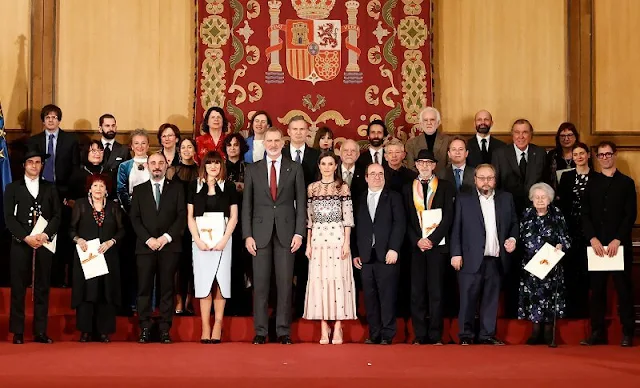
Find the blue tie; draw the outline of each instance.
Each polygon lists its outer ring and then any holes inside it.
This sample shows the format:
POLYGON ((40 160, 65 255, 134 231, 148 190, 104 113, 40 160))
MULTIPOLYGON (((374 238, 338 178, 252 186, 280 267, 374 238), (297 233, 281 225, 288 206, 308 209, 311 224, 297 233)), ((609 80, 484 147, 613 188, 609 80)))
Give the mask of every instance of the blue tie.
POLYGON ((50 133, 47 148, 47 152, 50 156, 49 159, 45 163, 43 175, 44 179, 50 182, 54 183, 55 181, 54 167, 55 161, 55 154, 54 143, 55 135, 50 133))
POLYGON ((462 184, 461 177, 461 169, 457 168, 454 169, 455 181, 457 191, 459 191, 462 184))

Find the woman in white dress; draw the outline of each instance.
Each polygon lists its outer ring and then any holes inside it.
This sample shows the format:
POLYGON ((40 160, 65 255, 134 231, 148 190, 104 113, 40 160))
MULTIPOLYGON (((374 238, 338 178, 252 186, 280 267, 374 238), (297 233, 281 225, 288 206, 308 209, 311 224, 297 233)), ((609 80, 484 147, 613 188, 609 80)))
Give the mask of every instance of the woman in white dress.
POLYGON ((235 186, 232 182, 226 182, 226 171, 224 159, 217 151, 209 151, 200 164, 199 179, 193 182, 189 189, 187 210, 188 214, 188 225, 194 241, 192 246, 193 252, 193 262, 195 297, 200 299, 200 305, 202 324, 201 344, 217 344, 221 342, 222 324, 226 299, 231 296, 231 261, 232 243, 231 238, 238 220, 238 196, 235 186), (207 245, 202 239, 195 219, 207 213, 223 213, 226 223, 223 237, 213 246, 207 245), (212 300, 214 308, 215 320, 212 330, 210 322, 212 300))

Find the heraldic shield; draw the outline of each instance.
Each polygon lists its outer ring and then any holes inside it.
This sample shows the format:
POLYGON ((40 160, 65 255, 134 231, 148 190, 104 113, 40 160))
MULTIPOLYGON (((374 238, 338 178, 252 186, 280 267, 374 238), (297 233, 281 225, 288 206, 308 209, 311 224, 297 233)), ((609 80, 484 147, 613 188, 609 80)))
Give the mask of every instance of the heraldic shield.
POLYGON ((309 81, 314 84, 319 81, 328 81, 334 79, 339 73, 341 65, 341 22, 337 20, 287 20, 286 27, 286 63, 289 74, 295 79, 309 81))

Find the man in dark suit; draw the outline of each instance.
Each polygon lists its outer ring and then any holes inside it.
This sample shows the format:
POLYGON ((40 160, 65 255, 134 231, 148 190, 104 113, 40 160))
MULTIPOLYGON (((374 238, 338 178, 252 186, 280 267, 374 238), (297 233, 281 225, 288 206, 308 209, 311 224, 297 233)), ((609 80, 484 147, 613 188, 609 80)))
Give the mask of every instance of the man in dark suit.
POLYGON ((433 344, 442 345, 444 297, 444 276, 449 260, 449 232, 453 218, 454 186, 448 181, 439 179, 434 175, 438 161, 431 150, 424 149, 419 152, 416 158, 416 165, 419 174, 418 178, 404 187, 404 202, 407 210, 407 236, 413 248, 411 268, 411 309, 412 321, 415 334, 414 344, 433 344), (441 222, 428 225, 432 222, 424 219, 424 210, 440 210, 441 222), (426 321, 427 309, 427 292, 428 299, 429 325, 426 321))
MULTIPOLYGON (((54 184, 58 191, 58 195, 62 204, 60 226, 61 230, 68 230, 71 217, 71 207, 67 205, 70 198, 69 179, 80 163, 80 156, 78 142, 75 134, 66 132, 59 127, 62 116, 62 111, 58 106, 50 104, 43 107, 40 115, 44 128, 42 132, 32 136, 27 142, 27 148, 36 150, 42 154, 50 154, 49 162, 44 164, 42 176, 45 180, 54 184)), ((61 233, 58 239, 56 253, 53 260, 52 277, 53 286, 67 286, 72 278, 70 261, 73 256, 73 244, 68 233, 61 233)))
POLYGON ((580 345, 598 345, 607 343, 605 319, 608 279, 611 274, 617 291, 620 320, 623 332, 622 347, 632 347, 635 328, 632 278, 633 254, 632 231, 637 215, 637 198, 634 180, 619 171, 616 166, 617 156, 617 148, 614 143, 606 141, 599 144, 596 155, 601 168, 601 173, 595 173, 590 178, 583 197, 582 214, 582 222, 584 235, 597 255, 601 257, 606 255, 610 257, 615 256, 619 248, 624 248, 624 271, 595 271, 590 273, 591 303, 591 336, 583 341, 580 345))
POLYGON ((474 168, 467 164, 468 156, 468 152, 466 148, 466 143, 462 138, 455 136, 449 145, 448 156, 451 163, 439 177, 448 181, 454 184, 457 193, 464 192, 471 192, 475 190, 474 177, 474 168))
POLYGON ((360 164, 357 163, 360 155, 360 149, 358 144, 352 139, 347 139, 341 144, 340 151, 340 160, 341 158, 340 168, 343 181, 347 183, 350 188, 352 199, 355 207, 357 201, 360 197, 362 193, 366 191, 367 185, 365 178, 365 171, 360 164))
POLYGON ((515 250, 518 233, 518 221, 511 193, 495 190, 495 170, 490 164, 480 164, 475 171, 475 188, 473 193, 460 193, 455 200, 456 208, 451 237, 451 265, 459 272, 458 279, 460 295, 459 326, 459 339, 461 345, 469 345, 473 343, 475 335, 474 324, 478 300, 480 297, 480 323, 479 344, 504 345, 502 341, 496 338, 496 324, 502 275, 509 269, 510 254, 515 250))
MULTIPOLYGON (((305 190, 312 183, 319 179, 319 171, 318 160, 320 155, 320 151, 308 146, 306 142, 309 132, 309 125, 302 116, 293 116, 289 122, 288 127, 288 134, 291 140, 289 144, 283 148, 282 155, 301 165, 303 170, 305 190)), ((308 277, 308 259, 305 255, 305 249, 299 249, 295 256, 294 273, 294 285, 295 289, 294 300, 295 317, 303 317, 306 292, 306 288, 308 277)), ((306 246, 306 235, 303 235, 303 246, 306 246)))
POLYGON ((13 344, 22 344, 25 324, 25 300, 26 290, 31 282, 30 275, 32 268, 32 261, 35 253, 35 263, 34 284, 32 288, 34 299, 34 316, 33 329, 35 342, 46 343, 54 342, 46 335, 52 258, 53 254, 43 244, 52 241, 58 232, 61 214, 61 205, 56 188, 53 184, 42 179, 40 176, 45 160, 50 156, 31 148, 26 153, 23 160, 25 171, 24 178, 8 184, 5 189, 3 208, 6 226, 13 236, 10 253, 11 300, 10 321, 10 332, 14 333, 13 344), (48 222, 46 227, 40 234, 30 235, 39 217, 43 217, 48 222))
POLYGON ((367 134, 369 142, 368 150, 362 153, 358 158, 357 163, 364 172, 367 166, 372 163, 376 163, 381 164, 386 167, 388 163, 384 157, 384 141, 388 134, 388 130, 383 120, 374 120, 369 123, 367 130, 367 134))
POLYGON ((467 146, 469 153, 466 164, 473 168, 480 164, 486 164, 491 163, 493 152, 505 145, 505 143, 489 134, 493 124, 492 117, 490 113, 486 110, 482 110, 477 112, 474 118, 476 135, 469 139, 467 146))
POLYGON ((163 153, 155 153, 148 157, 148 167, 151 174, 150 180, 135 187, 130 212, 131 221, 137 237, 136 249, 138 276, 138 312, 141 330, 139 342, 146 343, 150 342, 151 318, 151 300, 154 287, 154 278, 157 277, 159 290, 159 308, 161 317, 159 325, 161 342, 167 344, 172 342, 169 333, 172 324, 173 308, 173 281, 182 247, 182 236, 186 223, 186 208, 182 184, 165 179, 167 161, 163 153))
POLYGON ((302 167, 298 164, 282 156, 283 138, 279 129, 272 127, 265 132, 264 144, 268 156, 261 161, 248 165, 245 171, 245 184, 243 197, 242 226, 246 248, 253 257, 254 290, 254 326, 256 334, 253 340, 253 344, 265 344, 268 333, 268 300, 271 276, 271 270, 274 264, 277 290, 276 327, 279 342, 283 344, 291 344, 291 302, 294 255, 302 244, 302 237, 306 232, 306 192, 302 167))
POLYGON ((434 155, 440 162, 435 173, 440 173, 447 166, 447 149, 451 136, 438 129, 441 123, 441 116, 439 111, 433 107, 426 107, 420 112, 419 117, 421 133, 410 139, 406 142, 407 162, 407 167, 417 171, 415 161, 419 152, 424 149, 432 151, 434 155))
POLYGON ((402 198, 399 193, 384 188, 385 182, 383 166, 373 163, 368 168, 367 173, 368 193, 363 193, 359 203, 359 207, 354 209, 355 227, 352 231, 351 238, 351 244, 355 268, 361 269, 365 304, 369 329, 369 337, 364 343, 369 344, 391 344, 396 332, 396 308, 397 286, 399 276, 398 255, 404 239, 405 221, 402 198))
POLYGON ((110 114, 103 114, 99 119, 99 131, 101 134, 101 141, 104 147, 103 166, 105 170, 112 171, 116 171, 121 163, 132 158, 129 147, 121 144, 115 140, 117 132, 117 126, 115 117, 110 114))

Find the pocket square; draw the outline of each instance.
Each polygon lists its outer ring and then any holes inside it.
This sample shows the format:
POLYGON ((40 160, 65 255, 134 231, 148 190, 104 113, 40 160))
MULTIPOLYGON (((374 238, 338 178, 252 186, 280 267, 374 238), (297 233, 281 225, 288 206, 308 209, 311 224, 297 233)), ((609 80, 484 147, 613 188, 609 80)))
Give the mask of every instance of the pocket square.
POLYGON ((124 159, 121 157, 116 157, 116 159, 114 160, 118 161, 124 159))

